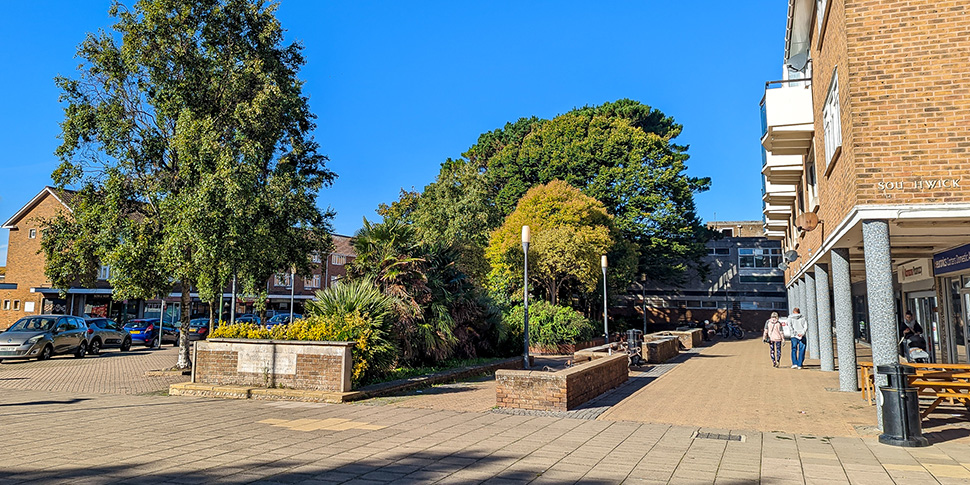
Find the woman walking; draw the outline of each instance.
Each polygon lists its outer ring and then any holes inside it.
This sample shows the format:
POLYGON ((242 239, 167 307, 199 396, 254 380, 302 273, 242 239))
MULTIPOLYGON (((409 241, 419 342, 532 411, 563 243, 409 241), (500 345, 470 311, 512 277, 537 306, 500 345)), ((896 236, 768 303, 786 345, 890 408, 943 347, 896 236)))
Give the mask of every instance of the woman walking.
POLYGON ((783 338, 782 326, 777 312, 772 312, 769 320, 767 320, 764 329, 764 341, 770 345, 770 355, 774 367, 778 368, 781 358, 781 350, 783 338))

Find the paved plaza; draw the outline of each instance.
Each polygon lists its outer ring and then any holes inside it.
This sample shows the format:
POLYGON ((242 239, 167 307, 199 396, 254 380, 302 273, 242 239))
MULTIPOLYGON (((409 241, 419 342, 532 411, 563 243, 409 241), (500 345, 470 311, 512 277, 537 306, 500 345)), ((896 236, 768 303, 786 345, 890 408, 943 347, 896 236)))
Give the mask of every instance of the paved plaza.
MULTIPOLYGON (((716 483, 721 484, 886 483, 970 483, 970 446, 962 439, 939 440, 929 448, 909 449, 878 445, 874 436, 850 428, 842 435, 717 425, 717 416, 763 412, 744 399, 706 415, 706 407, 670 394, 671 405, 631 411, 633 403, 661 400, 675 381, 703 374, 710 363, 718 361, 724 377, 748 372, 747 379, 721 378, 681 387, 679 392, 693 392, 703 403, 706 392, 720 392, 725 381, 760 396, 761 368, 741 363, 749 359, 764 364, 759 341, 721 342, 683 360, 658 378, 634 380, 621 402, 592 420, 554 416, 501 414, 491 408, 495 396, 487 378, 464 385, 443 386, 404 396, 353 404, 328 404, 172 397, 163 394, 165 383, 185 377, 145 378, 144 370, 170 366, 176 356, 173 349, 110 354, 94 358, 0 364, 0 433, 4 438, 0 483, 463 483, 716 483), (100 372, 113 372, 115 385, 84 381, 100 372), (474 402, 473 410, 443 409, 448 401, 455 408, 474 402), (697 422, 679 423, 670 408, 697 422)), ((830 375, 810 370, 773 369, 763 364, 768 377, 781 376, 774 385, 783 397, 792 394, 792 382, 804 380, 825 386, 830 375)), ((831 392, 815 389, 821 399, 843 399, 859 403, 858 394, 831 392)), ((769 408, 760 421, 724 417, 767 426, 774 418, 769 408)), ((867 406, 860 415, 870 415, 875 410, 867 406)))

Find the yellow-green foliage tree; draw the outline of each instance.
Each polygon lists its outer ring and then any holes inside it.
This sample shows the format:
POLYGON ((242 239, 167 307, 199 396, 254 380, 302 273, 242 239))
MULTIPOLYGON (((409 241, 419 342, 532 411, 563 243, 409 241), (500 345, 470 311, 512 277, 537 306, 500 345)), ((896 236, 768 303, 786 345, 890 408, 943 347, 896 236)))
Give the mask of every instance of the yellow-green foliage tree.
POLYGON ((601 279, 600 256, 606 254, 622 255, 617 270, 630 272, 636 263, 636 255, 627 244, 622 243, 613 221, 602 203, 563 181, 556 180, 549 183, 532 188, 520 199, 515 209, 491 235, 486 252, 486 258, 491 268, 488 280, 492 290, 509 294, 521 288, 520 277, 522 273, 523 257, 521 245, 521 229, 525 224, 531 227, 532 236, 529 251, 529 280, 543 289, 551 303, 557 304, 564 285, 570 283, 587 292, 593 292, 601 279))

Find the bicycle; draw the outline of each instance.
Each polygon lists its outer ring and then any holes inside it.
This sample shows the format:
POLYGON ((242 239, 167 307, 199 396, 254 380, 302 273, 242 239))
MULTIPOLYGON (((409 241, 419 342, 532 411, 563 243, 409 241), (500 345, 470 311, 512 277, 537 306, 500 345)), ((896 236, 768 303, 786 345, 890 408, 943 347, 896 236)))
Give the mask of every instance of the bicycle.
POLYGON ((727 324, 721 328, 721 336, 724 338, 728 338, 732 336, 739 340, 743 338, 743 331, 740 326, 732 320, 727 322, 727 324))

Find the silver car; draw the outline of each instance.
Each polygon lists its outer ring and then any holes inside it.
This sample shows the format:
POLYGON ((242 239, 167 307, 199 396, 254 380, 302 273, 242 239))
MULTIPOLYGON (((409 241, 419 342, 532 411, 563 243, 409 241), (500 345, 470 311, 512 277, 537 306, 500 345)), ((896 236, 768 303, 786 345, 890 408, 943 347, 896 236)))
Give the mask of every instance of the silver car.
POLYGON ((83 319, 78 317, 61 315, 40 315, 21 318, 5 331, 0 334, 0 361, 7 359, 21 359, 36 358, 40 360, 45 360, 56 354, 72 353, 77 358, 81 358, 87 353, 88 345, 87 335, 88 329, 83 319))
POLYGON ((119 324, 109 319, 100 317, 86 319, 88 330, 88 353, 92 355, 99 355, 102 348, 119 348, 122 352, 130 350, 132 342, 131 335, 119 324))

